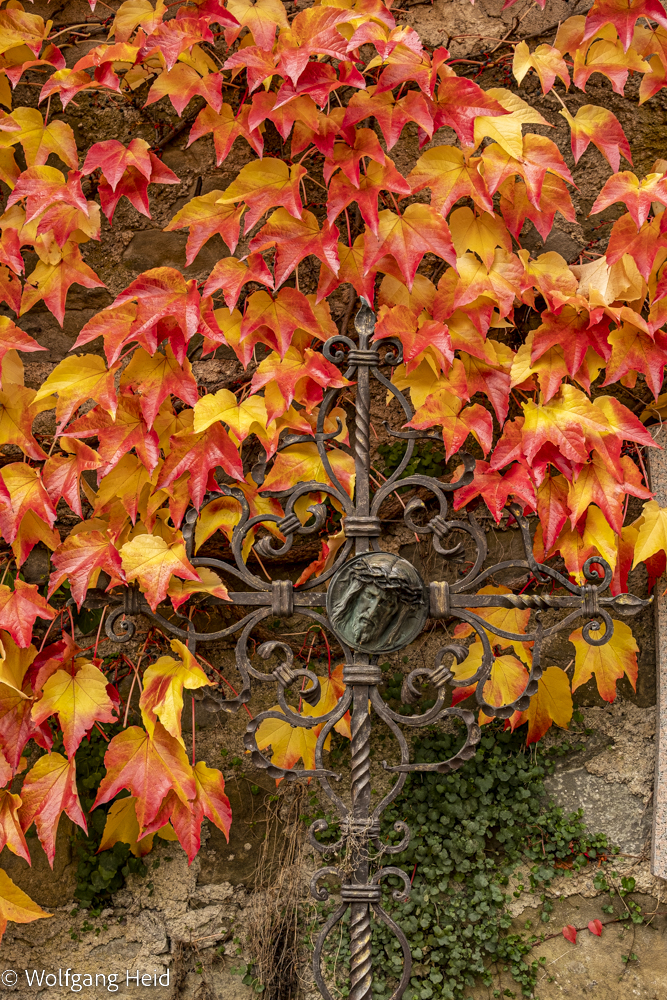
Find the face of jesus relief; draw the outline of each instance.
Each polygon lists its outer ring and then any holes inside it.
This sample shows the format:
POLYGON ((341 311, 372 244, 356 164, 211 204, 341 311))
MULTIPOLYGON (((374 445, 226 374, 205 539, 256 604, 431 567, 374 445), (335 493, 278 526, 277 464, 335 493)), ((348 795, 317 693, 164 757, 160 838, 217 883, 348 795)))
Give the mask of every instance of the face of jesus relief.
POLYGON ((403 612, 396 591, 384 591, 375 585, 370 584, 363 587, 351 601, 349 616, 354 634, 360 644, 372 644, 381 638, 389 625, 398 616, 402 616, 403 612))
POLYGON ((327 606, 331 622, 341 639, 354 648, 373 653, 399 648, 411 641, 422 628, 426 615, 423 585, 414 567, 404 559, 391 553, 378 552, 363 555, 343 565, 332 581, 327 598, 327 606))

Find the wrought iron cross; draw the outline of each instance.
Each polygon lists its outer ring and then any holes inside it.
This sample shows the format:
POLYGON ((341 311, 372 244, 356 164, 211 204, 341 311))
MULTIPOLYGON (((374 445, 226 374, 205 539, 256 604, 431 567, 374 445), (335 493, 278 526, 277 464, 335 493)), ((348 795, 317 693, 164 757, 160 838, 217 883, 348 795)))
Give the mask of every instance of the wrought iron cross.
MULTIPOLYGON (((263 711, 249 725, 244 740, 254 763, 272 777, 317 778, 340 816, 341 840, 331 847, 315 839, 328 825, 320 818, 309 830, 310 843, 323 855, 346 850, 346 868, 320 868, 310 885, 313 897, 324 902, 330 893, 317 885, 324 876, 341 876, 341 901, 322 928, 314 952, 314 975, 324 999, 333 1000, 321 972, 322 948, 329 934, 350 908, 350 1000, 372 1000, 371 911, 396 934, 404 955, 403 975, 390 1000, 401 998, 411 977, 411 953, 405 935, 381 904, 381 879, 396 875, 405 885, 393 893, 395 900, 408 899, 411 882, 402 870, 387 865, 371 872, 371 847, 380 855, 401 853, 409 843, 410 829, 403 821, 394 825, 403 838, 397 845, 380 844, 380 815, 398 795, 410 772, 452 772, 475 754, 481 734, 472 711, 447 706, 447 688, 475 685, 476 702, 486 715, 505 719, 527 708, 541 677, 541 647, 544 639, 584 616, 583 638, 594 647, 608 643, 614 631, 610 610, 619 615, 634 615, 649 602, 632 595, 603 596, 613 576, 610 567, 599 555, 589 558, 582 569, 586 584, 577 587, 556 570, 535 560, 528 523, 517 504, 508 507, 522 534, 525 559, 505 561, 483 570, 487 554, 486 537, 472 514, 449 520, 447 496, 473 481, 475 460, 463 453, 464 475, 450 484, 423 475, 404 475, 418 438, 432 435, 387 429, 407 444, 401 463, 381 487, 371 492, 370 461, 371 377, 396 398, 408 422, 414 414, 409 402, 382 371, 402 363, 402 347, 396 339, 373 343, 375 316, 365 304, 356 317, 357 344, 343 335, 330 338, 323 346, 324 356, 336 365, 347 364, 346 378, 357 382, 353 449, 356 478, 352 500, 330 464, 327 444, 341 434, 342 426, 325 433, 325 422, 341 389, 328 390, 321 405, 314 437, 329 482, 305 482, 280 495, 286 514, 252 516, 242 491, 226 486, 204 498, 202 507, 222 494, 236 498, 242 510, 231 544, 235 563, 193 555, 195 525, 201 511, 193 508, 186 513, 184 534, 191 563, 243 581, 251 589, 229 594, 233 603, 250 609, 242 620, 218 632, 200 633, 184 614, 175 613, 181 625, 151 610, 137 589, 128 587, 120 598, 90 590, 86 607, 117 603, 106 623, 107 636, 120 643, 131 639, 135 624, 125 616, 144 614, 166 631, 185 640, 190 648, 240 632, 235 661, 243 682, 239 695, 229 700, 205 694, 204 705, 214 711, 234 712, 250 699, 251 681, 277 681, 277 696, 281 711, 263 711), (280 641, 265 642, 255 652, 266 659, 277 653, 283 661, 269 674, 254 667, 247 647, 254 628, 266 618, 304 614, 334 635, 343 652, 345 691, 335 708, 317 718, 298 715, 286 702, 286 689, 298 682, 310 686, 298 694, 313 706, 320 700, 320 680, 309 668, 295 668, 291 647, 280 641), (318 533, 326 518, 326 505, 315 502, 309 509, 314 521, 303 527, 294 506, 303 495, 321 493, 336 499, 344 513, 345 542, 325 573, 295 589, 291 579, 267 583, 249 571, 242 554, 247 533, 261 523, 274 522, 286 540, 277 550, 268 537, 257 543, 261 557, 283 556, 291 548, 295 536, 318 533), (408 646, 422 631, 428 618, 456 619, 472 626, 483 646, 482 662, 474 676, 457 681, 448 664, 465 659, 467 648, 454 642, 439 649, 432 667, 414 667, 405 678, 401 697, 408 703, 420 700, 416 682, 428 681, 437 691, 436 703, 423 714, 408 717, 391 710, 380 694, 380 657, 408 646), (460 546, 444 547, 449 535, 465 531, 472 539, 477 554, 472 567, 457 583, 435 582, 426 587, 412 563, 382 549, 382 503, 403 486, 424 487, 435 498, 439 511, 422 525, 412 516, 427 509, 418 497, 405 506, 404 522, 419 535, 431 535, 435 551, 445 558, 458 553, 460 546), (316 769, 281 769, 259 751, 255 731, 267 718, 287 719, 293 727, 322 727, 316 744, 316 769), (487 632, 511 642, 533 642, 531 668, 524 692, 512 704, 490 705, 483 694, 495 657, 487 632), (422 727, 455 716, 466 726, 466 740, 454 757, 439 763, 410 763, 409 748, 400 726, 422 727), (382 766, 398 777, 392 788, 374 808, 371 804, 370 740, 373 712, 389 727, 400 748, 400 764, 382 766), (349 710, 351 714, 351 783, 347 802, 331 788, 341 776, 323 766, 323 749, 330 732, 349 710), (516 568, 530 572, 538 585, 559 585, 564 595, 471 594, 500 572, 516 568), (532 631, 521 634, 505 631, 480 616, 474 609, 499 608, 534 611, 532 631), (559 623, 544 627, 540 615, 551 608, 567 612, 559 623), (327 617, 316 610, 326 602, 327 617)), ((314 440, 292 435, 280 447, 314 440)), ((263 465, 252 471, 261 481, 263 465)))

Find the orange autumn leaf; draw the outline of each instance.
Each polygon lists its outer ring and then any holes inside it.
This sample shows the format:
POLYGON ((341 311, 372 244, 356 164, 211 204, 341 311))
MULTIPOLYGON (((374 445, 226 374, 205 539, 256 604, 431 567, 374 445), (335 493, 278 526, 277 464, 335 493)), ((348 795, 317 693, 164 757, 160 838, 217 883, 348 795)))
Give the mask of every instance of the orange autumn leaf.
POLYGON ((86 819, 82 810, 76 785, 76 765, 74 759, 69 760, 58 753, 48 753, 38 759, 26 776, 21 791, 22 802, 19 813, 22 830, 27 831, 34 821, 41 844, 52 868, 55 855, 55 843, 60 818, 63 812, 87 833, 86 819))
POLYGON ((143 837, 146 826, 153 821, 165 796, 172 789, 184 804, 193 799, 196 791, 193 773, 184 750, 179 741, 168 733, 158 720, 155 724, 153 737, 138 726, 130 726, 112 739, 105 755, 106 774, 102 780, 92 809, 113 799, 121 789, 127 788, 136 799, 136 813, 139 826, 139 839, 143 837))
POLYGON ((541 739, 553 723, 563 729, 567 729, 572 718, 573 706, 569 680, 566 673, 560 668, 554 666, 546 668, 539 680, 537 693, 532 697, 528 710, 521 714, 521 723, 528 721, 528 729, 526 743, 530 744, 541 739))

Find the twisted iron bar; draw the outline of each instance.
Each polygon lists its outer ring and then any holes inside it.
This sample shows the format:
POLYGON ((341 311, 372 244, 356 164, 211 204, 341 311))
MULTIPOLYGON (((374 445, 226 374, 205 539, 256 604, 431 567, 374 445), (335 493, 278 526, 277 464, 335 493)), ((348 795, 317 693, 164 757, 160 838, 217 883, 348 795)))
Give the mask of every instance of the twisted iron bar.
MULTIPOLYGON (((407 422, 414 416, 409 402, 380 369, 402 363, 401 343, 391 339, 371 345, 376 317, 366 303, 356 316, 357 344, 345 336, 333 336, 323 346, 323 355, 338 366, 347 363, 346 378, 356 381, 354 441, 348 453, 354 456, 356 482, 353 501, 335 473, 327 448, 343 430, 338 419, 336 431, 324 431, 327 417, 340 390, 328 390, 323 400, 314 437, 328 482, 305 482, 276 496, 283 502, 284 515, 252 515, 242 490, 224 485, 205 497, 201 508, 187 511, 183 533, 192 566, 209 568, 248 585, 250 590, 230 593, 231 603, 250 609, 242 620, 215 632, 200 632, 188 617, 176 611, 174 620, 152 611, 137 589, 131 586, 119 593, 90 590, 84 605, 89 608, 114 605, 106 623, 106 635, 118 644, 130 640, 136 630, 131 617, 144 614, 165 632, 183 639, 193 652, 198 642, 210 642, 239 633, 235 660, 243 685, 233 698, 197 692, 208 710, 234 712, 249 700, 252 681, 276 681, 279 709, 259 713, 246 728, 245 744, 255 765, 276 778, 316 777, 339 814, 342 834, 337 844, 324 844, 316 838, 328 828, 325 820, 314 821, 307 835, 313 847, 325 857, 346 852, 346 869, 325 866, 312 878, 311 893, 319 902, 329 899, 329 891, 317 885, 325 875, 341 878, 341 901, 322 928, 314 950, 314 975, 324 1000, 334 1000, 321 970, 324 944, 350 908, 350 1000, 372 1000, 371 912, 397 936, 403 956, 403 972, 390 1000, 400 1000, 410 980, 411 954, 404 932, 382 906, 381 880, 392 875, 404 883, 392 896, 397 901, 408 899, 411 884, 403 870, 385 865, 370 873, 383 854, 400 854, 410 841, 409 825, 398 821, 393 829, 403 837, 397 845, 379 841, 381 813, 397 798, 410 772, 452 772, 475 754, 481 734, 472 711, 446 706, 447 689, 474 685, 476 701, 485 714, 503 719, 527 708, 542 675, 541 648, 544 639, 584 616, 583 638, 594 647, 610 641, 614 628, 610 613, 631 616, 650 603, 630 594, 604 595, 613 573, 601 556, 590 557, 583 566, 584 586, 579 586, 534 557, 529 525, 517 504, 507 507, 522 535, 525 558, 505 561, 483 570, 488 551, 485 534, 473 515, 449 520, 447 495, 473 481, 475 460, 462 452, 464 474, 452 484, 421 475, 403 476, 419 438, 436 436, 389 428, 389 433, 407 443, 401 463, 372 497, 370 485, 371 376, 398 401, 407 422), (457 582, 434 581, 424 592, 430 618, 455 619, 469 624, 484 648, 480 667, 472 677, 457 679, 450 665, 464 661, 469 650, 457 642, 441 647, 432 666, 412 668, 403 681, 402 700, 413 705, 423 696, 416 684, 428 681, 438 692, 434 706, 421 715, 405 716, 394 712, 381 698, 379 656, 353 645, 318 611, 354 560, 382 553, 380 508, 387 498, 404 486, 423 487, 435 498, 439 511, 424 524, 413 518, 427 511, 423 500, 414 497, 404 509, 404 523, 420 536, 431 535, 435 552, 452 559, 462 552, 462 544, 444 545, 450 535, 457 532, 471 537, 476 553, 472 567, 457 582), (335 707, 321 716, 301 716, 286 702, 286 689, 300 683, 299 697, 316 707, 322 694, 318 677, 309 669, 295 668, 291 648, 278 640, 262 644, 255 652, 265 660, 277 655, 283 659, 269 674, 254 667, 247 644, 256 625, 273 616, 287 617, 302 614, 332 633, 343 651, 345 691, 335 707), (260 524, 274 523, 286 540, 276 549, 272 537, 256 541, 261 557, 276 558, 289 552, 296 536, 318 533, 326 518, 326 506, 319 501, 307 508, 313 520, 304 526, 295 511, 296 501, 311 493, 328 495, 342 509, 346 539, 329 569, 296 589, 290 579, 268 583, 249 571, 242 554, 247 533, 260 524), (483 693, 495 658, 488 633, 511 642, 532 643, 532 663, 525 689, 511 704, 489 705, 483 693), (321 727, 315 749, 315 768, 280 768, 257 748, 256 732, 263 721, 273 717, 302 728, 321 727), (203 507, 221 495, 235 498, 242 512, 231 541, 234 563, 194 555, 194 531, 203 507), (418 728, 452 717, 462 722, 467 733, 462 747, 449 760, 433 763, 412 763, 401 727, 418 728), (388 726, 400 749, 400 764, 381 763, 385 770, 398 776, 392 788, 372 810, 370 755, 371 710, 388 726), (323 765, 324 746, 334 727, 351 710, 350 790, 348 803, 331 787, 341 776, 323 765), (510 569, 526 569, 538 584, 558 585, 565 594, 472 594, 497 574, 510 569), (492 608, 530 610, 536 619, 530 633, 512 633, 489 622, 480 612, 492 608), (540 616, 547 611, 569 612, 559 622, 545 626, 540 616)), ((252 468, 256 483, 262 485, 266 458, 252 468)), ((313 439, 290 435, 280 444, 280 449, 313 439)), ((224 602, 208 597, 207 604, 224 602)))

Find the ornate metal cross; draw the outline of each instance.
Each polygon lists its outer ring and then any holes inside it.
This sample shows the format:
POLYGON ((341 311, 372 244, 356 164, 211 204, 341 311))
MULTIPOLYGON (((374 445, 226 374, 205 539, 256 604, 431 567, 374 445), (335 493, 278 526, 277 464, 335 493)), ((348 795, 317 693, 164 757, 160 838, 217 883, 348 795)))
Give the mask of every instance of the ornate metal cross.
MULTIPOLYGON (((522 534, 525 559, 504 561, 483 570, 487 554, 486 537, 473 515, 449 520, 447 496, 474 480, 475 460, 463 453, 464 475, 451 484, 421 475, 403 476, 418 438, 434 436, 389 429, 390 433, 407 441, 404 456, 393 474, 373 494, 370 473, 371 377, 396 398, 408 422, 413 414, 410 403, 382 371, 403 362, 399 341, 373 342, 375 315, 365 304, 356 316, 357 344, 342 334, 324 343, 324 356, 337 365, 347 364, 346 378, 357 381, 353 449, 356 476, 354 499, 350 498, 329 461, 327 446, 343 429, 325 432, 325 422, 341 389, 328 390, 321 405, 314 439, 329 482, 305 482, 280 495, 286 515, 251 515, 242 491, 226 486, 204 498, 202 507, 222 494, 236 498, 243 512, 231 539, 235 565, 218 559, 193 556, 194 530, 200 511, 193 508, 186 513, 184 534, 191 563, 243 581, 251 589, 230 594, 233 603, 250 609, 242 620, 218 632, 200 633, 186 616, 176 612, 180 624, 152 611, 135 588, 128 588, 119 598, 91 590, 85 606, 118 603, 107 620, 107 636, 120 643, 133 637, 134 625, 127 617, 141 613, 190 645, 221 639, 241 631, 235 651, 243 688, 232 700, 204 695, 204 705, 214 711, 233 712, 250 699, 251 681, 276 681, 280 711, 263 711, 249 724, 244 741, 254 763, 272 777, 317 778, 340 816, 341 840, 331 847, 315 839, 328 825, 319 819, 309 829, 310 842, 322 855, 346 850, 346 868, 324 867, 314 877, 310 890, 317 900, 327 900, 329 891, 317 885, 325 875, 342 877, 341 902, 322 928, 314 951, 314 975, 324 999, 333 1000, 321 971, 322 947, 333 928, 350 908, 350 1000, 372 1000, 371 911, 396 934, 404 955, 403 975, 390 1000, 400 999, 410 979, 411 955, 405 935, 381 905, 381 879, 397 875, 405 885, 393 897, 407 900, 411 882, 400 868, 385 866, 371 872, 371 847, 380 855, 401 853, 411 834, 406 823, 394 824, 404 839, 394 846, 379 843, 381 814, 398 795, 411 771, 451 772, 474 755, 481 734, 472 711, 448 706, 447 688, 475 685, 476 702, 486 715, 504 718, 526 709, 539 684, 542 640, 584 616, 583 638, 595 647, 607 643, 614 632, 610 614, 634 615, 649 602, 631 595, 603 596, 613 576, 609 565, 599 555, 589 558, 582 569, 586 584, 577 587, 555 569, 535 561, 528 522, 516 504, 508 507, 522 534), (286 702, 286 689, 296 683, 310 686, 298 694, 313 706, 320 700, 320 680, 309 668, 295 668, 291 647, 280 641, 265 642, 255 652, 266 659, 277 653, 282 661, 269 675, 253 665, 247 647, 254 628, 266 618, 295 614, 307 616, 333 635, 343 651, 345 691, 334 709, 318 717, 299 716, 286 702), (316 534, 325 522, 326 505, 315 502, 309 509, 314 522, 303 526, 294 509, 299 498, 315 492, 333 497, 344 511, 345 542, 326 572, 296 588, 290 579, 266 583, 249 570, 241 554, 248 531, 262 523, 275 522, 286 541, 276 550, 267 537, 258 543, 261 557, 282 556, 291 548, 295 536, 316 534), (426 680, 438 690, 435 704, 423 714, 405 717, 390 709, 380 694, 380 657, 408 646, 421 633, 428 618, 453 619, 470 624, 483 645, 483 661, 474 676, 457 681, 448 664, 465 659, 468 649, 454 642, 440 648, 432 667, 415 667, 405 677, 402 696, 407 703, 421 698, 415 684, 426 680), (412 518, 426 507, 417 497, 405 506, 404 522, 419 535, 431 535, 435 551, 445 558, 457 554, 461 546, 444 547, 447 537, 461 531, 471 536, 477 554, 471 569, 456 583, 434 582, 427 587, 410 561, 382 550, 382 505, 397 489, 407 486, 423 487, 434 497, 439 510, 423 525, 412 518), (281 769, 258 750, 255 732, 267 718, 287 719, 293 727, 322 727, 316 744, 316 769, 281 769), (532 667, 523 693, 512 704, 490 705, 483 694, 495 658, 487 632, 511 642, 532 642, 532 667), (400 727, 422 727, 455 716, 466 726, 466 741, 454 757, 437 764, 410 763, 408 745, 400 727), (372 808, 371 799, 370 739, 373 712, 389 727, 400 748, 400 764, 382 766, 398 777, 391 790, 372 808), (323 766, 323 749, 330 732, 349 710, 351 714, 351 784, 347 801, 331 787, 341 776, 323 766), (538 585, 559 586, 565 594, 471 594, 509 568, 529 571, 538 585), (532 630, 522 635, 504 631, 473 610, 496 607, 534 611, 532 630), (552 609, 567 612, 558 624, 542 625, 542 612, 552 609), (316 610, 326 602, 327 617, 316 610)), ((280 447, 312 441, 311 437, 288 437, 280 447)))

